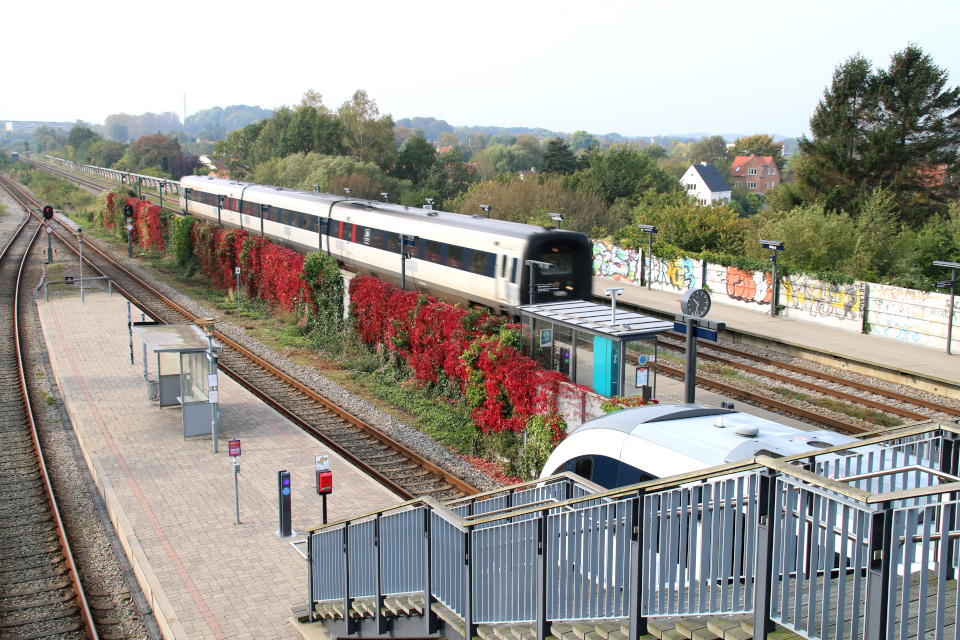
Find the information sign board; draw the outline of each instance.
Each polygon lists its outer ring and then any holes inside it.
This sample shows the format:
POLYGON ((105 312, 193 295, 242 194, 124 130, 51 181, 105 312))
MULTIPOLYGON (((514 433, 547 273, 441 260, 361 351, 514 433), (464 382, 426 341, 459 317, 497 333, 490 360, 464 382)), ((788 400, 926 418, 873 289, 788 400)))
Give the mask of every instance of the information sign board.
POLYGON ((241 455, 241 441, 238 439, 228 441, 228 449, 230 457, 237 457, 241 455))
POLYGON ((645 367, 638 367, 636 370, 636 382, 635 386, 638 388, 648 385, 649 381, 649 368, 645 367))
POLYGON ((953 283, 952 279, 951 281, 937 281, 935 285, 937 289, 942 288, 951 288, 953 284, 953 283))
POLYGON ((208 400, 208 404, 217 404, 219 401, 218 394, 218 390, 214 389, 209 391, 208 400))
POLYGON ((329 454, 322 455, 316 455, 316 472, 326 472, 330 471, 329 460, 329 454))
POLYGON ((218 374, 208 374, 208 387, 212 388, 214 387, 218 387, 218 374))
POLYGON ((553 341, 552 334, 552 329, 542 329, 539 333, 539 346, 542 348, 546 348, 551 346, 553 341))
POLYGON ((52 232, 52 228, 48 226, 46 228, 45 226, 46 233, 51 234, 52 232))

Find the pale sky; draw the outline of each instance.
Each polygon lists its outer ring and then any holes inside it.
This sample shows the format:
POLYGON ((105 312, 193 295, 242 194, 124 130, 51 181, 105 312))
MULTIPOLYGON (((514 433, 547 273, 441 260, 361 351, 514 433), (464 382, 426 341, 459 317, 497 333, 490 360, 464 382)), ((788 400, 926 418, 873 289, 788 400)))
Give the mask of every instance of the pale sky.
POLYGON ((87 2, 14 2, 4 10, 6 52, 0 97, 0 120, 104 121, 109 114, 174 111, 183 119, 183 94, 188 115, 202 109, 239 103, 269 108, 298 102, 305 90, 315 89, 333 109, 363 87, 383 112, 395 117, 433 116, 454 125, 519 126, 635 136, 697 132, 797 135, 808 131, 808 121, 836 66, 858 51, 885 68, 892 54, 915 42, 950 74, 949 87, 960 85, 960 45, 956 33, 960 10, 957 0, 892 1, 810 0, 795 2, 648 1, 644 0, 438 2, 434 1, 186 2, 149 3, 94 0, 87 2))

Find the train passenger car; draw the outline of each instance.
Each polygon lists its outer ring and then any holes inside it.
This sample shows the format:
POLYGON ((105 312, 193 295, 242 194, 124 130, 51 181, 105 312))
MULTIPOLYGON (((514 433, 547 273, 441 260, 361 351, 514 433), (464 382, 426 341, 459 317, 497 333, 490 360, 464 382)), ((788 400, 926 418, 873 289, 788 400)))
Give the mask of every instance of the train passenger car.
POLYGON ((417 236, 414 245, 406 248, 413 258, 406 261, 407 287, 451 302, 486 306, 497 312, 516 314, 517 307, 530 301, 530 268, 524 264, 528 259, 553 264, 553 269, 534 268, 534 284, 551 284, 554 290, 534 294, 534 302, 545 302, 590 299, 593 248, 584 234, 424 209, 208 177, 188 176, 181 181, 181 206, 184 212, 227 227, 244 229, 302 253, 322 251, 334 257, 347 269, 399 284, 401 277, 401 235, 417 236))
POLYGON ((622 410, 599 417, 576 428, 556 448, 546 462, 541 477, 545 478, 568 470, 608 489, 700 470, 761 455, 782 457, 805 453, 815 453, 820 449, 856 442, 855 438, 828 431, 804 431, 735 410, 688 404, 658 405, 622 410))

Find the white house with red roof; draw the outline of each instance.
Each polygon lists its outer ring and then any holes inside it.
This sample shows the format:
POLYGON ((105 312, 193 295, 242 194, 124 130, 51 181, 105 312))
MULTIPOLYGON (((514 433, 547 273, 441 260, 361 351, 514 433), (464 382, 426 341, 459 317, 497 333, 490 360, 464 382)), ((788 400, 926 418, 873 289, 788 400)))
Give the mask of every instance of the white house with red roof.
POLYGON ((737 156, 734 160, 731 169, 733 187, 745 187, 750 193, 763 193, 767 190, 780 184, 781 178, 775 162, 773 156, 759 156, 752 154, 748 156, 737 156))
POLYGON ((730 187, 714 165, 704 162, 691 166, 680 180, 689 195, 693 195, 703 204, 711 204, 715 202, 729 202, 732 194, 730 187))

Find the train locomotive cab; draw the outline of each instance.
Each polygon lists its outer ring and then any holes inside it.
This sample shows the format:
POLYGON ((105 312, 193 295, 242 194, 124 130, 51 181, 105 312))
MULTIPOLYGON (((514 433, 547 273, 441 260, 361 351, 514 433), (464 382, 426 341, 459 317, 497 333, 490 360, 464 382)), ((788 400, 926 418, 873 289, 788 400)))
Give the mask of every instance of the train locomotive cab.
POLYGON ((591 295, 592 277, 592 248, 588 238, 582 234, 559 231, 551 231, 532 235, 529 239, 520 281, 521 298, 531 304, 580 300, 589 300, 591 295), (555 265, 553 269, 548 269, 537 266, 532 267, 534 290, 530 300, 530 285, 531 267, 526 265, 526 259, 555 265), (541 285, 549 285, 549 290, 538 290, 538 285, 543 289, 548 288, 541 285))
POLYGON ((607 489, 611 489, 649 480, 692 472, 761 455, 782 457, 804 453, 816 453, 819 449, 856 442, 855 438, 827 431, 804 431, 734 410, 689 404, 650 406, 621 410, 592 420, 575 429, 558 445, 545 464, 542 478, 566 471, 575 473, 607 489))

